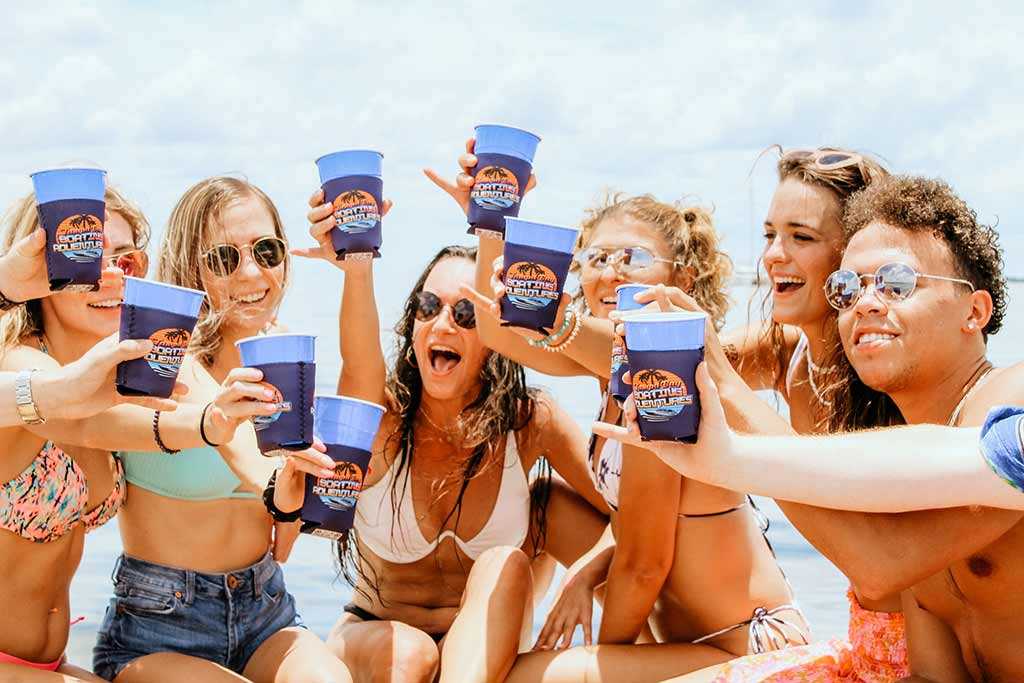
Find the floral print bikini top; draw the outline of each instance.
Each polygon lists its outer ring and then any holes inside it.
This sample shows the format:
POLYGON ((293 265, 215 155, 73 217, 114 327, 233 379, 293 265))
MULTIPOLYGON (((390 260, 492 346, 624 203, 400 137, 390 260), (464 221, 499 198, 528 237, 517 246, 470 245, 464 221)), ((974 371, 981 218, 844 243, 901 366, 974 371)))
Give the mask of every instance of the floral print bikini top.
POLYGON ((28 540, 45 543, 57 540, 72 530, 80 521, 88 532, 111 520, 119 510, 124 501, 126 485, 122 462, 115 458, 114 486, 109 496, 93 510, 87 510, 89 495, 86 475, 76 462, 60 448, 48 441, 37 456, 20 475, 0 486, 0 528, 19 535, 28 540))

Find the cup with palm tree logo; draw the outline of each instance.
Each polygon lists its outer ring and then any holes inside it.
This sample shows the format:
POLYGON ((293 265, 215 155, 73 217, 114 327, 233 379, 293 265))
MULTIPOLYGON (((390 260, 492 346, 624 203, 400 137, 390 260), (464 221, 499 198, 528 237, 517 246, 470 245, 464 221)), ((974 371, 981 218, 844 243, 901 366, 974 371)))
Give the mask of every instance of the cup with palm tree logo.
POLYGON ((539 331, 548 334, 555 320, 578 233, 577 229, 507 217, 504 250, 504 269, 503 280, 506 291, 500 302, 502 324, 516 326, 539 331))
POLYGON ((154 344, 152 349, 145 357, 120 363, 116 372, 116 389, 123 395, 165 397, 170 396, 188 348, 205 295, 202 291, 131 277, 125 277, 125 291, 120 313, 120 339, 149 339, 154 344))
POLYGON ((103 234, 105 219, 105 207, 106 171, 95 168, 55 168, 31 174, 40 222, 47 235, 47 241, 45 254, 50 287, 52 291, 96 291, 102 274, 103 234))
MULTIPOLYGON (((614 334, 612 347, 609 386, 609 394, 621 404, 631 394, 631 387, 623 381, 623 376, 630 369, 626 352, 625 341, 618 334, 614 334)), ((649 289, 650 285, 627 283, 616 287, 616 308, 622 321, 627 313, 643 310, 644 304, 638 303, 635 299, 636 295, 649 289)))
POLYGON ((305 494, 301 515, 303 532, 336 540, 345 531, 352 527, 357 499, 368 471, 372 446, 385 410, 383 406, 358 399, 341 396, 316 396, 314 407, 314 434, 327 447, 327 453, 335 462, 334 475, 329 477, 306 475, 305 494))
POLYGON ((473 234, 479 228, 500 232, 504 232, 506 227, 505 217, 518 217, 522 195, 532 174, 532 164, 540 138, 531 132, 505 125, 480 125, 475 127, 475 140, 474 153, 477 158, 477 165, 471 170, 476 182, 471 191, 467 217, 470 226, 469 233, 473 234))
POLYGON ((316 160, 325 200, 334 207, 335 228, 331 232, 332 244, 339 260, 359 255, 364 258, 368 256, 379 257, 382 238, 381 220, 383 207, 382 192, 382 154, 372 150, 346 150, 325 155, 316 160))
POLYGON ((696 443, 700 414, 700 404, 695 382, 696 367, 704 359, 704 338, 707 315, 701 312, 660 312, 656 313, 633 313, 624 320, 625 340, 632 385, 632 395, 636 405, 641 436, 646 440, 671 440, 696 443))

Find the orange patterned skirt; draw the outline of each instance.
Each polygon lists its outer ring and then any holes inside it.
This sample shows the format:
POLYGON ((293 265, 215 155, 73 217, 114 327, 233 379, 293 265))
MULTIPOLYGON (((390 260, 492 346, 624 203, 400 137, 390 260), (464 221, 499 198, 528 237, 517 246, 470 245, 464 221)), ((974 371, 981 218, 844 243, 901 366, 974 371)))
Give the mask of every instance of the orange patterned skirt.
POLYGON ((838 681, 852 683, 891 683, 909 675, 904 618, 902 613, 873 612, 862 608, 850 590, 847 595, 850 602, 849 642, 837 639, 743 657, 724 664, 718 676, 714 679, 715 683, 732 683, 760 681, 774 683, 825 683, 838 681))

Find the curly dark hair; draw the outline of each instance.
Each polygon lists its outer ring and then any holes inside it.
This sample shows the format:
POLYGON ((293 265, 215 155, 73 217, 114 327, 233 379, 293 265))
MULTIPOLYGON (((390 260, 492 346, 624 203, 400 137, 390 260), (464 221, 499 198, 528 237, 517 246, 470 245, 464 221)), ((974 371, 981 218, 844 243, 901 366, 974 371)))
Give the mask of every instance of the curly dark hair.
MULTIPOLYGON (((890 397, 863 384, 850 364, 839 339, 836 311, 830 309, 829 314, 822 324, 822 334, 833 351, 825 363, 829 370, 821 380, 823 402, 814 406, 811 411, 818 430, 837 432, 904 424, 901 412, 890 397)), ((819 165, 814 154, 787 152, 777 144, 765 150, 778 150, 777 174, 780 182, 791 179, 810 185, 825 188, 836 197, 841 217, 847 203, 854 194, 888 177, 889 173, 881 163, 870 156, 840 147, 820 147, 815 152, 828 152, 849 156, 853 162, 835 167, 819 165)), ((761 303, 763 318, 771 322, 764 329, 761 342, 772 351, 768 356, 754 360, 771 372, 776 390, 783 391, 789 364, 783 326, 772 319, 770 307, 772 293, 769 286, 761 303)), ((756 271, 756 291, 762 288, 760 262, 756 271)))
POLYGON ((956 273, 973 284, 977 290, 988 291, 993 301, 992 316, 982 331, 986 337, 999 331, 1005 315, 1007 303, 1007 285, 1003 270, 1003 256, 996 228, 978 222, 976 212, 942 180, 917 176, 900 175, 891 177, 856 194, 847 205, 844 220, 846 240, 875 221, 906 230, 931 232, 948 246, 952 254, 956 273))
MULTIPOLYGON (((498 449, 507 433, 520 431, 532 421, 537 409, 539 392, 527 385, 524 369, 521 365, 493 351, 482 367, 480 375, 481 390, 476 399, 463 409, 458 422, 458 430, 463 448, 472 449, 471 453, 449 479, 434 483, 439 492, 450 486, 459 486, 457 501, 442 523, 442 529, 454 516, 457 529, 463 498, 470 481, 490 467, 502 465, 505 454, 498 449)), ((410 485, 409 476, 401 476, 403 471, 411 472, 414 456, 416 418, 421 404, 423 383, 413 350, 413 333, 420 294, 430 273, 439 262, 447 258, 461 258, 476 261, 477 248, 454 245, 442 248, 430 261, 415 284, 405 303, 402 316, 395 328, 397 340, 393 364, 387 379, 389 410, 399 417, 398 427, 388 436, 387 445, 397 442, 397 454, 392 477, 392 535, 406 487, 410 485)), ((543 550, 546 527, 546 510, 551 469, 543 456, 537 464, 531 491, 531 540, 537 554, 543 550)), ((354 530, 349 530, 339 539, 336 548, 342 576, 350 585, 357 587, 359 577, 367 581, 382 602, 378 576, 368 576, 364 570, 372 567, 359 556, 358 544, 354 542, 354 530)))

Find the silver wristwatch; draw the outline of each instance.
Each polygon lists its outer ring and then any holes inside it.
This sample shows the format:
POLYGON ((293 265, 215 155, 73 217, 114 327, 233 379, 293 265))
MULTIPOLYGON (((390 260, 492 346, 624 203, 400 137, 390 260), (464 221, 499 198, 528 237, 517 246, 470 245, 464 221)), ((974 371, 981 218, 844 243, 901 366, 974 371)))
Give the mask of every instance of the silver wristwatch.
POLYGON ((31 425, 43 424, 45 420, 39 413, 32 394, 31 378, 36 369, 21 370, 17 375, 15 382, 15 400, 18 413, 24 423, 31 425))

